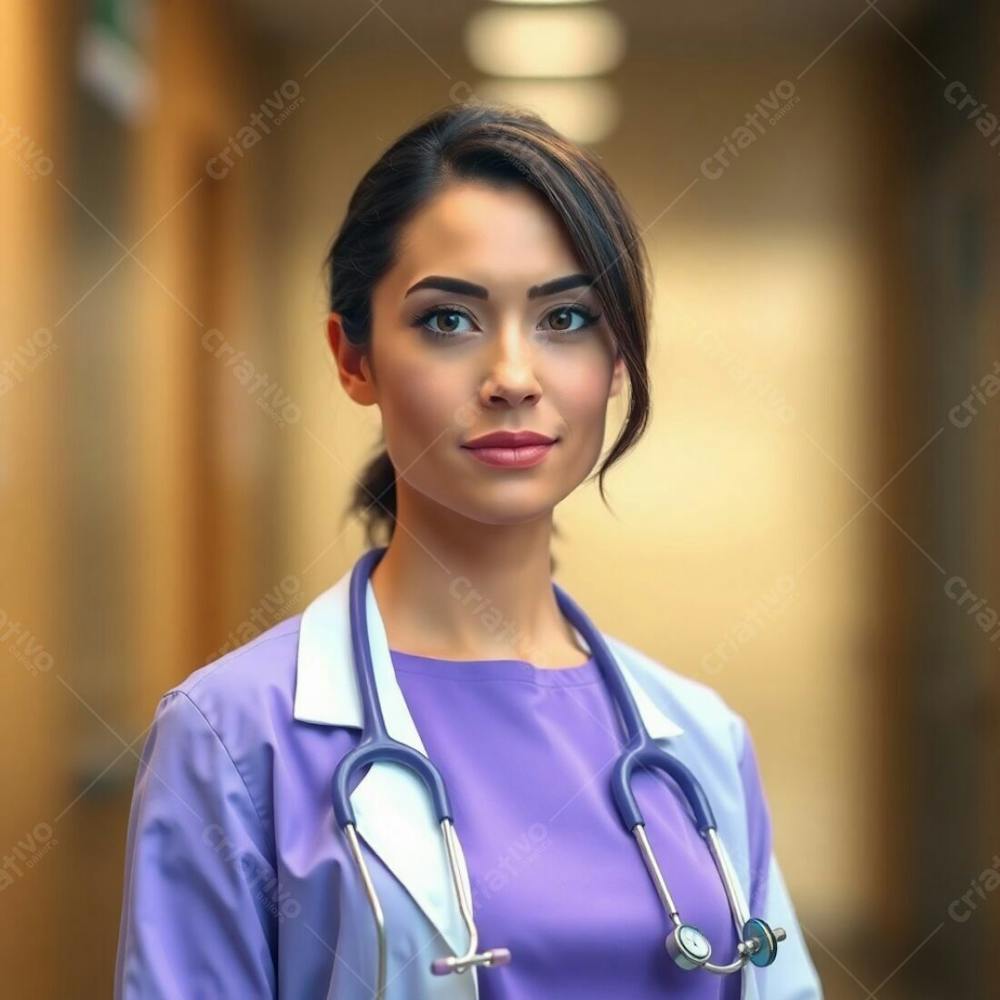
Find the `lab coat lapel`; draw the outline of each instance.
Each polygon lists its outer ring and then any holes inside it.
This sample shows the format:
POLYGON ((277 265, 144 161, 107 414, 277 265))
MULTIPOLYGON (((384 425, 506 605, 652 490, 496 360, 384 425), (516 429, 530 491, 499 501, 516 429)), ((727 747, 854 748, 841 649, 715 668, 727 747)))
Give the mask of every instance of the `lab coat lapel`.
MULTIPOLYGON (((400 881, 455 955, 466 950, 468 935, 457 904, 443 839, 427 789, 411 770, 389 761, 372 764, 351 794, 358 834, 400 881)), ((301 625, 294 713, 298 720, 362 729, 362 711, 351 649, 348 595, 350 571, 306 608, 301 625)), ((393 738, 427 754, 394 673, 384 626, 369 580, 366 599, 368 629, 375 680, 388 733, 393 738)), ((468 872, 462 864, 462 875, 468 887, 468 872)))

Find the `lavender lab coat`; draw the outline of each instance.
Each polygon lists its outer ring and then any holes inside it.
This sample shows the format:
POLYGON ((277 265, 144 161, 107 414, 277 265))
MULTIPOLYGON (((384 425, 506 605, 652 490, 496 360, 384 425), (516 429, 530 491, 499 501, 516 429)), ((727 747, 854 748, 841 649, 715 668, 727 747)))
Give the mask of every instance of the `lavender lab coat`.
MULTIPOLYGON (((788 933, 772 966, 726 977, 676 971, 662 951, 666 922, 633 840, 616 822, 601 762, 615 750, 612 715, 593 663, 566 671, 542 671, 517 661, 450 663, 390 652, 370 583, 366 607, 377 684, 390 734, 435 758, 449 783, 483 947, 510 946, 512 965, 437 978, 428 972, 431 958, 463 952, 467 939, 453 893, 440 834, 423 788, 408 770, 387 763, 372 766, 352 794, 360 835, 385 915, 389 941, 388 998, 523 1000, 533 996, 596 998, 613 982, 633 997, 674 996, 694 1000, 813 1000, 823 995, 770 841, 769 822, 744 722, 710 688, 672 672, 605 632, 650 732, 695 772, 713 805, 720 834, 751 910, 788 933), (541 829, 550 850, 496 892, 490 859, 541 829), (538 773, 525 777, 522 799, 510 774, 531 740, 537 740, 538 773), (473 794, 494 761, 493 781, 473 794)), ((330 804, 331 777, 338 760, 358 741, 361 713, 352 664, 347 609, 348 572, 304 611, 187 678, 162 698, 146 744, 132 802, 115 989, 119 1000, 278 997, 360 1000, 371 997, 377 958, 372 914, 330 804)), ((729 961, 734 939, 712 864, 668 779, 654 785, 636 781, 651 840, 685 918, 702 924, 717 947, 713 959, 729 961)))

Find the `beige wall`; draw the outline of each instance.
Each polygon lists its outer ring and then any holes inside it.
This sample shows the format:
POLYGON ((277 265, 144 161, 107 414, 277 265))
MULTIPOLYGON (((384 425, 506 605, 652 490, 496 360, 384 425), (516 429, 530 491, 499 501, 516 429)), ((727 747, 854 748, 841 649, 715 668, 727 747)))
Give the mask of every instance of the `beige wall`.
POLYGON ((225 624, 240 622, 268 572, 266 548, 256 556, 245 540, 255 535, 262 470, 272 439, 260 408, 224 362, 233 355, 215 356, 218 344, 258 360, 268 355, 267 303, 258 275, 267 254, 270 191, 263 148, 254 146, 243 157, 220 161, 233 135, 272 88, 269 75, 257 74, 250 35, 215 9, 194 3, 162 4, 155 57, 161 87, 157 112, 139 136, 136 211, 144 261, 150 273, 136 282, 137 308, 144 321, 144 336, 134 342, 132 397, 137 433, 130 438, 137 496, 137 531, 146 564, 137 596, 144 660, 135 707, 145 719, 159 695, 197 664, 209 661, 225 634, 225 624))
POLYGON ((203 329, 216 326, 235 347, 255 350, 265 332, 266 304, 259 275, 269 251, 266 170, 234 171, 221 184, 206 176, 205 159, 225 147, 234 123, 244 119, 267 93, 255 84, 252 41, 219 8, 188 1, 159 5, 155 44, 147 55, 159 90, 149 118, 135 126, 105 124, 91 132, 77 120, 82 104, 76 72, 77 17, 58 4, 2 4, 4 155, 0 155, 0 206, 5 232, 0 248, 0 366, 14 377, 0 397, 0 552, 0 631, 4 697, 0 702, 0 755, 5 806, 0 811, 0 858, 13 859, 0 886, 0 993, 21 996, 109 996, 119 918, 125 826, 136 758, 159 695, 201 663, 224 641, 228 626, 244 619, 269 579, 270 546, 250 547, 272 479, 261 474, 270 438, 255 431, 261 408, 200 343, 203 329), (9 140, 16 126, 50 162, 32 173, 9 140), (21 362, 32 342, 42 355, 29 367, 21 362))
POLYGON ((52 176, 64 153, 54 63, 57 53, 48 4, 0 4, 0 37, 4 38, 5 57, 0 63, 4 139, 16 128, 31 141, 38 158, 17 155, 6 142, 0 158, 0 210, 5 232, 0 244, 0 362, 4 375, 0 405, 0 546, 3 582, 0 592, 0 665, 3 671, 3 697, 0 701, 0 754, 4 803, 0 813, 0 854, 3 858, 0 903, 0 965, 4 982, 31 982, 37 995, 48 995, 55 981, 55 966, 44 958, 59 894, 58 843, 66 838, 56 819, 64 803, 60 746, 51 737, 63 727, 65 703, 54 696, 59 616, 58 534, 54 531, 61 479, 51 460, 56 433, 55 404, 59 397, 58 346, 47 279, 57 272, 58 260, 51 256, 63 203, 52 176))

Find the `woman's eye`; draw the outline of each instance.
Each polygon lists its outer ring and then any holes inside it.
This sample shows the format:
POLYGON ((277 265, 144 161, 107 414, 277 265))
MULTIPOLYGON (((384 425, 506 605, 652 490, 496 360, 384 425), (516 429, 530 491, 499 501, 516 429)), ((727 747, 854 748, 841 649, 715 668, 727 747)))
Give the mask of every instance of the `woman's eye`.
POLYGON ((585 308, 564 306, 556 309, 549 313, 548 317, 552 323, 552 329, 558 332, 575 332, 591 325, 596 322, 599 317, 585 308), (571 325, 573 313, 582 320, 577 326, 571 325))
POLYGON ((463 320, 471 324, 471 319, 463 312, 455 309, 445 308, 436 308, 425 313, 418 318, 417 323, 435 338, 443 339, 468 332, 468 328, 463 329, 460 325, 463 320), (437 327, 431 325, 432 321, 440 320, 437 327))
MULTIPOLYGON (((441 340, 455 338, 476 328, 473 319, 462 310, 448 307, 437 307, 427 311, 415 319, 414 325, 423 329, 432 339, 441 340)), ((577 306, 563 306, 552 310, 547 316, 549 329, 556 333, 575 333, 592 325, 599 320, 600 315, 592 313, 588 308, 577 306)))

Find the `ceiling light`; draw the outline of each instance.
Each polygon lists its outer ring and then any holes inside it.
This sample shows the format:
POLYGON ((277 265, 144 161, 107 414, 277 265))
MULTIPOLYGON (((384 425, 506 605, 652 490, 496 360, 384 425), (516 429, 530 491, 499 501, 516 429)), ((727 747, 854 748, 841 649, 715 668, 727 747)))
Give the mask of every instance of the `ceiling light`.
POLYGON ((614 69, 624 57, 625 33, 622 20, 606 8, 587 5, 571 6, 565 5, 528 8, 517 4, 480 10, 468 20, 465 31, 466 48, 473 65, 482 72, 501 77, 564 78, 600 75, 614 69))

